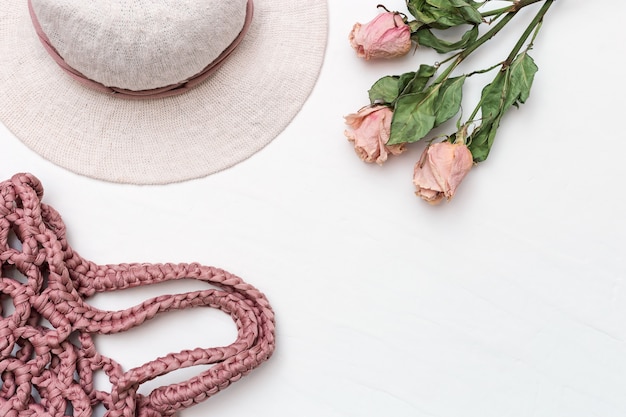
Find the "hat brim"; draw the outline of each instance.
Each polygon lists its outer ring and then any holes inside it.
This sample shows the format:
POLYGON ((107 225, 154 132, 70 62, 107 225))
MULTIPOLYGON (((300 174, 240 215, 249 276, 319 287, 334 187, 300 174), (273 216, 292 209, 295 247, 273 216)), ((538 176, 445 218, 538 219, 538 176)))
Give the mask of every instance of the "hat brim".
POLYGON ((0 11, 0 120, 18 138, 33 150, 52 162, 78 174, 107 181, 138 184, 163 184, 203 177, 235 165, 260 150, 282 132, 299 111, 315 85, 323 60, 327 41, 328 21, 326 0, 255 0, 253 21, 244 39, 219 70, 200 85, 179 96, 139 101, 122 99, 88 89, 72 79, 47 54, 36 35, 29 17, 27 1, 6 0, 0 11))

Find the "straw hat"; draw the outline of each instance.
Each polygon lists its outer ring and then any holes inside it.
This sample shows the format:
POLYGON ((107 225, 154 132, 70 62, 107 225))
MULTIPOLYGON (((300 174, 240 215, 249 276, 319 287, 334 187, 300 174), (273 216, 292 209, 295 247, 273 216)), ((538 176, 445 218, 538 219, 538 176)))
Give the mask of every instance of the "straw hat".
POLYGON ((229 167, 247 158, 265 146, 285 128, 301 108, 315 84, 322 64, 327 38, 327 3, 323 0, 4 0, 0 13, 0 122, 29 147, 54 163, 80 174, 108 181, 141 184, 162 184, 202 177, 229 167), (148 99, 133 99, 138 95, 148 94, 148 99))

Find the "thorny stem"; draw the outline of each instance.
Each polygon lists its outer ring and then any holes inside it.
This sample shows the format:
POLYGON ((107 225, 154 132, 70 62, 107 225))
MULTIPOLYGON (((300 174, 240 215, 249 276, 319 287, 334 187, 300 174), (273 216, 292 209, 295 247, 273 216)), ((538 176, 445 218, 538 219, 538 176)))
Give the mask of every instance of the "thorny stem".
POLYGON ((483 18, 493 16, 498 16, 510 12, 517 11, 524 7, 537 2, 541 1, 543 0, 519 0, 515 1, 514 0, 512 5, 501 8, 488 11, 481 13, 483 18))
POLYGON ((553 4, 554 0, 547 0, 543 5, 537 14, 526 29, 509 55, 505 61, 504 60, 503 66, 508 66, 513 60, 517 55, 528 38, 542 22, 543 18, 548 10, 553 4))
MULTIPOLYGON (((518 0, 516 1, 515 1, 513 6, 511 7, 515 10, 513 11, 517 11, 527 6, 538 2, 543 0, 518 0)), ((553 0, 549 0, 551 1, 553 0)))
POLYGON ((450 74, 461 62, 482 45, 493 37, 514 17, 517 11, 509 13, 505 16, 493 27, 486 33, 456 55, 456 59, 446 68, 434 82, 434 84, 439 83, 448 78, 450 74))
MULTIPOLYGON (((526 29, 506 59, 502 63, 490 68, 491 69, 501 65, 503 71, 504 70, 509 67, 524 45, 531 34, 534 32, 532 39, 527 46, 527 50, 531 48, 538 31, 542 23, 544 17, 549 8, 553 5, 554 0, 546 0, 546 1, 526 29)), ((482 98, 475 108, 472 114, 468 119, 470 121, 474 120, 482 104, 482 98)), ((527 0, 525 6, 536 2, 540 0, 538 0, 527 0)), ((518 3, 523 3, 523 1, 519 1, 518 3)))
MULTIPOLYGON (((510 22, 518 11, 525 7, 543 0, 515 0, 511 6, 486 12, 482 14, 484 17, 496 15, 498 19, 501 15, 506 14, 498 23, 482 36, 463 50, 441 62, 438 64, 440 65, 456 58, 456 62, 453 62, 454 69, 462 61, 466 58, 483 44, 492 38, 510 22)), ((538 13, 540 15, 539 22, 543 17, 543 16, 554 0, 547 0, 544 6, 545 10, 538 13)), ((526 32, 521 43, 522 45, 528 36, 526 32)))

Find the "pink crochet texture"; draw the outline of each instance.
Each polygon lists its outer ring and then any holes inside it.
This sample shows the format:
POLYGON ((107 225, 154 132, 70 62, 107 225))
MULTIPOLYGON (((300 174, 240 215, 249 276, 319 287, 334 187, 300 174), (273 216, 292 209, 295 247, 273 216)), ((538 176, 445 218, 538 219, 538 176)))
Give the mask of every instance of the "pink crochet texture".
POLYGON ((0 318, 0 417, 37 416, 91 416, 95 407, 102 403, 108 417, 123 416, 159 417, 176 415, 177 411, 202 401, 237 380, 271 356, 275 345, 273 312, 265 296, 256 289, 235 276, 222 270, 197 264, 141 264, 97 265, 81 258, 67 243, 64 222, 52 207, 41 203, 43 189, 38 179, 29 174, 19 174, 0 184, 0 259, 2 263, 0 318), (238 340, 226 347, 199 348, 172 353, 125 372, 117 362, 98 353, 92 335, 123 332, 163 312, 201 306, 217 308, 231 315, 238 328, 238 340), (201 280, 219 288, 156 297, 129 309, 118 311, 103 311, 90 306, 85 300, 96 293, 186 278, 201 280), (148 395, 137 394, 137 389, 142 383, 180 368, 206 364, 215 365, 187 381, 155 389, 148 395), (94 373, 104 371, 112 384, 112 393, 94 389, 94 373), (10 245, 13 233, 21 243, 20 249, 10 245), (5 308, 12 302, 15 309, 5 308))

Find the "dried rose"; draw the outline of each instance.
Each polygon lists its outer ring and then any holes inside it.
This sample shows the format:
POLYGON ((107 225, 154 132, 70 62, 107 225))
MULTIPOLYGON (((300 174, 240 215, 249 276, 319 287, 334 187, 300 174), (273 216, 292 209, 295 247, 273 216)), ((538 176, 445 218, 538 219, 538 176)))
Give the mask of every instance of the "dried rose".
POLYGON ((471 152, 464 143, 458 143, 442 142, 428 146, 424 151, 419 162, 415 165, 413 181, 416 187, 416 194, 431 204, 437 204, 444 198, 450 200, 454 195, 458 186, 473 166, 473 158, 471 152))
POLYGON ((387 106, 369 106, 363 108, 356 113, 345 116, 346 124, 354 130, 346 130, 344 133, 348 140, 354 143, 355 150, 358 156, 365 162, 375 162, 380 165, 387 160, 388 154, 399 155, 405 150, 404 144, 396 145, 387 145, 390 135, 391 123, 393 115, 393 111, 387 106))
POLYGON ((409 27, 398 13, 390 12, 385 12, 380 14, 370 22, 365 24, 356 23, 350 33, 349 38, 352 47, 356 50, 358 57, 367 59, 390 58, 405 55, 409 52, 412 44, 411 37, 411 31, 409 27))

